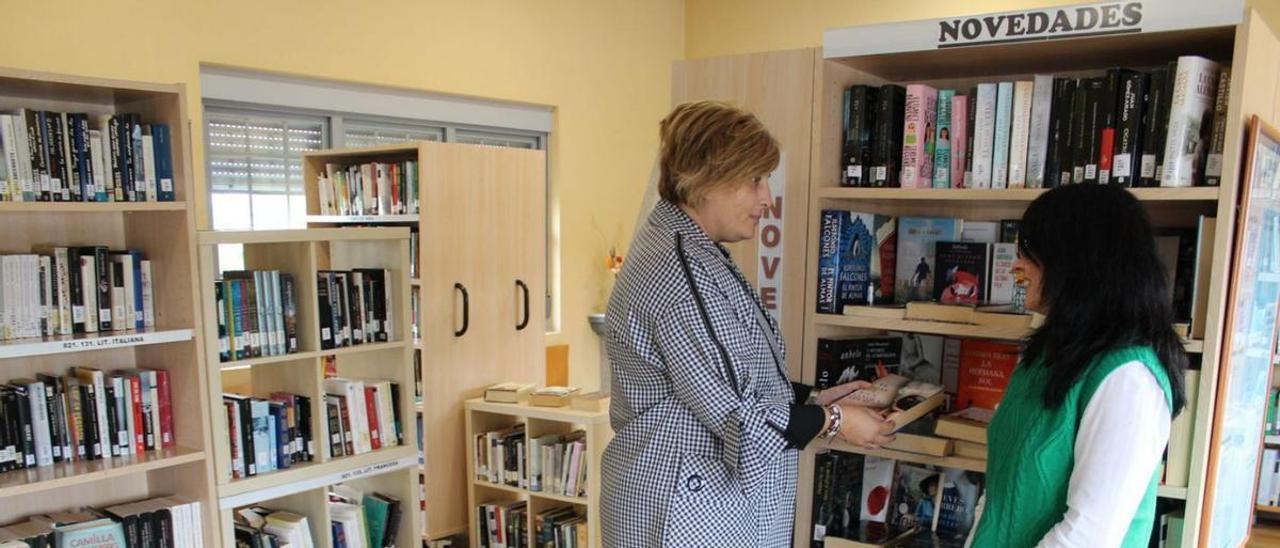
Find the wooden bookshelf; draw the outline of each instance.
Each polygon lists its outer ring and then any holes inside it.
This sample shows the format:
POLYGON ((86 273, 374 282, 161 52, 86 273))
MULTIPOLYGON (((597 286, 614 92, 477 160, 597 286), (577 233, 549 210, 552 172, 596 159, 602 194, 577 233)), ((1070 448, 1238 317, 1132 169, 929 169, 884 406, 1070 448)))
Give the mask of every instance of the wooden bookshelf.
MULTIPOLYGON (((466 401, 466 445, 468 452, 465 470, 468 486, 467 502, 472 523, 476 523, 478 506, 487 503, 528 502, 529 529, 531 540, 536 534, 534 519, 537 513, 571 504, 587 517, 588 547, 601 547, 599 516, 599 493, 601 456, 613 434, 609 424, 609 411, 582 411, 569 408, 550 408, 519 404, 490 403, 478 398, 466 401), (477 478, 473 447, 475 435, 508 427, 517 424, 525 424, 526 448, 528 439, 550 434, 565 434, 578 430, 584 431, 587 445, 584 455, 587 467, 586 496, 566 496, 549 492, 535 491, 505 484, 496 484, 477 478)), ((470 540, 472 548, 478 547, 478 540, 473 533, 470 540)), ((535 542, 527 548, 535 548, 535 542)))
MULTIPOLYGON (((175 201, 107 203, 71 202, 0 202, 0 254, 30 253, 38 245, 72 246, 104 245, 113 250, 136 249, 153 262, 156 327, 145 331, 123 331, 0 341, 0 382, 41 373, 62 376, 73 366, 96 367, 106 372, 137 367, 169 370, 175 446, 134 456, 69 462, 0 474, 0 523, 10 523, 38 513, 76 509, 85 505, 102 506, 173 494, 183 495, 201 501, 206 522, 212 517, 212 477, 205 468, 210 441, 205 390, 205 365, 198 340, 192 335, 201 329, 195 292, 195 216, 187 96, 183 85, 114 80, 5 68, 0 68, 0 111, 7 112, 20 108, 101 115, 132 112, 141 115, 143 123, 166 123, 170 129, 175 201)), ((205 545, 214 546, 216 536, 208 526, 203 532, 205 545)))
POLYGON ((303 172, 309 227, 340 229, 359 225, 408 227, 419 234, 418 276, 409 282, 410 290, 420 296, 420 340, 412 341, 412 350, 421 354, 423 403, 416 408, 422 417, 425 442, 422 472, 427 500, 422 536, 431 541, 474 529, 467 506, 468 483, 460 474, 466 459, 464 401, 481 395, 486 387, 504 381, 538 382, 544 378, 545 334, 545 171, 543 155, 537 151, 452 143, 412 142, 398 145, 316 151, 304 155, 303 172), (397 162, 417 160, 420 211, 413 215, 324 216, 320 210, 318 177, 330 163, 342 166, 372 162, 397 162))
POLYGON ((245 232, 200 232, 198 236, 206 360, 209 365, 208 381, 214 439, 210 457, 217 496, 218 521, 214 522, 224 545, 232 542, 233 509, 252 504, 298 512, 308 517, 316 546, 332 546, 326 494, 329 486, 344 482, 368 492, 376 491, 398 498, 403 506, 397 544, 412 546, 419 532, 415 475, 417 453, 413 443, 414 402, 410 396, 414 384, 409 337, 408 285, 408 229, 400 227, 350 229, 319 229, 245 232), (246 270, 277 270, 294 276, 299 348, 296 353, 220 362, 214 285, 221 277, 215 261, 218 244, 243 244, 246 270), (228 431, 221 398, 224 391, 263 397, 277 390, 308 396, 311 401, 311 429, 317 454, 312 462, 295 463, 289 468, 233 480, 228 431), (325 359, 334 358, 337 377, 389 380, 398 384, 402 396, 398 410, 404 443, 356 455, 337 456, 330 453, 328 424, 324 417, 325 359), (321 270, 348 270, 358 268, 377 268, 390 270, 388 289, 394 308, 388 312, 392 325, 388 341, 328 349, 320 349, 316 275, 321 270))

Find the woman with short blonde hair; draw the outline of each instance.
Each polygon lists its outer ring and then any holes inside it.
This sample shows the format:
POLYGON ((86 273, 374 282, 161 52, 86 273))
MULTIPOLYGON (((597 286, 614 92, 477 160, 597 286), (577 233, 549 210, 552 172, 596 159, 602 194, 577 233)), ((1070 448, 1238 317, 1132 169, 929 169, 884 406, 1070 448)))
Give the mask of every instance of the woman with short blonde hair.
POLYGON ((796 498, 797 452, 815 438, 841 436, 852 443, 873 448, 888 442, 894 425, 867 408, 833 403, 866 383, 850 383, 814 394, 812 388, 791 383, 785 374, 785 347, 778 328, 722 244, 751 239, 771 201, 767 177, 779 165, 779 146, 755 115, 722 103, 702 101, 679 105, 660 123, 661 149, 658 188, 661 199, 636 235, 608 306, 606 344, 612 366, 611 422, 616 435, 604 452, 601 515, 604 546, 789 546, 796 498))

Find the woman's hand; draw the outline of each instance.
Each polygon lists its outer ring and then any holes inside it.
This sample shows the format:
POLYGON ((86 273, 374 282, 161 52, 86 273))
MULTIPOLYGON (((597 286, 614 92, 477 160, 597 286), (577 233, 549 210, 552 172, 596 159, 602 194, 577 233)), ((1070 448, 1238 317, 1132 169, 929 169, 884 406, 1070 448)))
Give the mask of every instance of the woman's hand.
POLYGON ((842 417, 839 434, 841 438, 852 444, 869 449, 877 449, 895 439, 892 433, 896 427, 893 421, 885 418, 879 413, 866 407, 855 405, 841 405, 842 417))
POLYGON ((860 380, 846 383, 825 389, 820 391, 814 396, 817 404, 825 407, 837 402, 855 391, 866 389, 872 387, 871 383, 860 380))

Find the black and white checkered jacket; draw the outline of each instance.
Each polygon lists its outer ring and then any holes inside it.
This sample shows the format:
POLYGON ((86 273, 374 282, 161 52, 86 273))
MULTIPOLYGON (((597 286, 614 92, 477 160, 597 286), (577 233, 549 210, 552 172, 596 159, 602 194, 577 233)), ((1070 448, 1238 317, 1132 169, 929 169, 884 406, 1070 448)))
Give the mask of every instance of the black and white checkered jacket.
POLYGON ((722 247, 713 241, 678 207, 661 200, 636 236, 609 304, 607 346, 612 367, 611 422, 616 435, 604 453, 601 515, 604 547, 710 546, 770 547, 791 545, 798 454, 783 437, 795 394, 766 337, 773 337, 780 352, 784 347, 771 317, 766 327, 755 317, 761 302, 722 247))

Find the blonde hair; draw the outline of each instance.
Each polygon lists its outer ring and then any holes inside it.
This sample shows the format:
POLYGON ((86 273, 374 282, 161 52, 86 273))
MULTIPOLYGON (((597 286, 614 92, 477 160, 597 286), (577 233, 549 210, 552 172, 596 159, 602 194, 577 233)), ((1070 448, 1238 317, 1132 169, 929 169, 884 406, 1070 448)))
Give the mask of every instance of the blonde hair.
POLYGON ((658 186, 659 193, 664 200, 676 204, 697 205, 713 189, 735 183, 741 179, 770 174, 780 162, 779 145, 756 116, 746 111, 717 101, 698 101, 679 104, 660 124, 661 141, 658 186))

